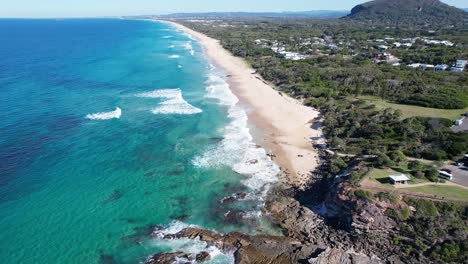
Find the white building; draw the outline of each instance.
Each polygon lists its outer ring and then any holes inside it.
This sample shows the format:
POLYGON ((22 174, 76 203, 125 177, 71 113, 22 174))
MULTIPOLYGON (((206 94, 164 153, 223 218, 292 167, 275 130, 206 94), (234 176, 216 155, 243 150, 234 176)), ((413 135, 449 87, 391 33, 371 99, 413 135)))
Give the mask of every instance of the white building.
POLYGON ((409 177, 404 174, 396 174, 394 175, 390 175, 389 178, 390 178, 390 182, 395 185, 398 184, 407 184, 410 179, 409 177))
POLYGON ((431 64, 422 64, 418 67, 420 68, 424 70, 430 69, 429 70, 436 68, 435 67, 435 66, 431 64))
POLYGON ((468 60, 457 60, 456 63, 455 67, 460 68, 465 68, 468 63, 468 60))
POLYGON ((408 67, 415 68, 419 68, 421 64, 419 63, 415 63, 407 65, 408 67))
POLYGON ((436 65, 434 69, 436 70, 434 71, 438 71, 438 72, 447 70, 449 66, 445 64, 441 64, 443 65, 436 65))
POLYGON ((377 47, 381 50, 387 50, 389 47, 385 45, 380 45, 377 47))

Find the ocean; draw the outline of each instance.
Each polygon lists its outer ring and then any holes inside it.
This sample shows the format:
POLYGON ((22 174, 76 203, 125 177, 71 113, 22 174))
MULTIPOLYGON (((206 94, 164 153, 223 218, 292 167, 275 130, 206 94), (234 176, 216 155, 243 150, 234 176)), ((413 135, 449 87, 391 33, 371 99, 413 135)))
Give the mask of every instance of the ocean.
POLYGON ((197 42, 189 36, 164 23, 140 20, 102 19, 26 20, 4 19, 0 22, 0 256, 2 263, 141 263, 152 253, 181 250, 193 253, 208 250, 212 257, 209 263, 232 263, 233 257, 227 252, 222 252, 199 241, 182 239, 166 241, 150 234, 156 227, 169 235, 189 226, 196 226, 221 232, 240 231, 252 233, 276 233, 275 229, 261 212, 266 192, 275 182, 279 168, 270 160, 265 150, 254 144, 245 110, 230 90, 222 71, 210 64, 197 42), (246 197, 226 204, 219 201, 236 193, 246 197))

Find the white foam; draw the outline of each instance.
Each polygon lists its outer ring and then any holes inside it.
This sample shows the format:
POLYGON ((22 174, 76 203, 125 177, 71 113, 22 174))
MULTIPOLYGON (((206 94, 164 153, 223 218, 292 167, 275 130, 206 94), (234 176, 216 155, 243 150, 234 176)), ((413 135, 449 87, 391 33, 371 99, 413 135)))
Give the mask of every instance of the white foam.
POLYGON ((196 167, 205 168, 216 168, 226 166, 230 166, 235 172, 248 176, 242 182, 253 191, 263 197, 265 196, 271 184, 277 181, 277 174, 280 172, 278 166, 273 162, 264 149, 259 147, 254 143, 248 127, 248 118, 246 112, 238 104, 238 99, 231 91, 228 84, 221 78, 218 75, 212 74, 208 77, 206 90, 207 92, 206 97, 217 99, 220 104, 229 106, 228 115, 231 121, 222 131, 224 135, 223 140, 215 146, 207 150, 201 155, 194 158, 192 162, 196 167))
POLYGON ((175 45, 170 45, 169 48, 173 49, 174 47, 175 49, 175 45))
MULTIPOLYGON (((166 240, 168 239, 163 239, 165 235, 173 235, 181 231, 186 228, 191 227, 197 227, 194 225, 189 225, 180 221, 176 221, 171 223, 164 229, 153 232, 153 237, 156 238, 152 240, 151 245, 152 247, 163 248, 170 248, 170 252, 178 252, 178 251, 186 253, 191 254, 195 256, 199 253, 205 251, 210 254, 210 261, 207 263, 234 263, 234 259, 233 252, 223 252, 215 246, 211 246, 207 243, 198 239, 193 239, 185 238, 166 240)), ((197 263, 195 260, 189 261, 186 259, 180 258, 182 259, 177 259, 176 263, 197 263)))
POLYGON ((164 36, 161 38, 166 39, 168 39, 174 37, 172 36, 164 36))
POLYGON ((117 107, 114 111, 108 112, 103 112, 91 114, 86 115, 87 120, 88 119, 95 120, 106 120, 116 118, 120 118, 122 113, 121 109, 117 107))
POLYGON ((184 49, 188 50, 191 55, 194 56, 195 52, 193 48, 192 43, 191 41, 187 42, 183 44, 184 49))
POLYGON ((193 106, 183 99, 182 93, 180 89, 162 89, 153 91, 139 94, 135 95, 138 97, 155 98, 161 98, 166 100, 163 101, 156 107, 151 110, 154 114, 195 114, 203 112, 198 108, 193 106))
POLYGON ((168 58, 175 59, 181 58, 180 57, 180 55, 169 55, 168 58))

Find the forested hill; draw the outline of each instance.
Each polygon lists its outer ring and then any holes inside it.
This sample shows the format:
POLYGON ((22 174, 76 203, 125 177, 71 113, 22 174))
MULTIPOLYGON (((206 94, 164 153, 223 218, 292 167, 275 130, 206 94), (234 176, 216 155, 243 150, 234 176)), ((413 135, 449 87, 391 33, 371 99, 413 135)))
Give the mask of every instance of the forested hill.
POLYGON ((448 5, 437 0, 376 0, 355 6, 351 11, 351 14, 344 18, 357 21, 392 24, 401 25, 423 25, 440 26, 444 27, 452 25, 461 26, 466 25, 468 18, 468 14, 462 10, 448 5))

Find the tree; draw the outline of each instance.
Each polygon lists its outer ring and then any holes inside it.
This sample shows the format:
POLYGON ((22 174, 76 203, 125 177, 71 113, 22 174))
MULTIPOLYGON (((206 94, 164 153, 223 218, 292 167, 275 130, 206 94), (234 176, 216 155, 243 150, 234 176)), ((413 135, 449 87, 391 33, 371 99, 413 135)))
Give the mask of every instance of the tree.
POLYGON ((424 174, 427 179, 433 182, 434 182, 438 179, 439 173, 437 169, 432 166, 430 166, 430 167, 426 169, 425 174, 424 174))
POLYGON ((402 164, 401 163, 406 161, 406 157, 402 151, 401 150, 397 150, 392 152, 391 152, 389 157, 395 162, 398 164, 402 164))
POLYGON ((415 160, 408 162, 408 169, 414 171, 422 171, 424 167, 424 164, 422 162, 415 160))

